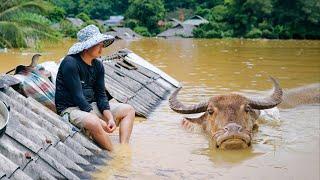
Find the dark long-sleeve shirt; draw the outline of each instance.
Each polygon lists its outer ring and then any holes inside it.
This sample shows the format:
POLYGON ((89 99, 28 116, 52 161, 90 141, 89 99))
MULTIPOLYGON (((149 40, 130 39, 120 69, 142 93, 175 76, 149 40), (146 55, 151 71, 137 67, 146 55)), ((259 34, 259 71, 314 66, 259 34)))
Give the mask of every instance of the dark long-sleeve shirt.
POLYGON ((61 112, 69 107, 79 107, 80 110, 88 112, 92 110, 90 103, 97 102, 97 106, 102 114, 104 110, 108 110, 110 109, 107 95, 106 94, 104 80, 104 68, 102 63, 98 60, 94 59, 91 65, 86 64, 82 59, 79 54, 74 55, 69 55, 65 57, 60 66, 58 72, 56 80, 56 87, 55 102, 58 114, 61 114, 61 112))

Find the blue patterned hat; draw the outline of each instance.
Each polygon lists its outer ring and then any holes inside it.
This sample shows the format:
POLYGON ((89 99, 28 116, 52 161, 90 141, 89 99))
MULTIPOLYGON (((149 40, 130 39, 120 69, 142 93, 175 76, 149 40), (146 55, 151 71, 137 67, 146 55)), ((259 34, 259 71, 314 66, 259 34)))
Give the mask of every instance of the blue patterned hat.
POLYGON ((83 51, 83 50, 88 49, 101 42, 105 43, 104 44, 104 47, 106 47, 110 45, 114 42, 115 38, 114 37, 110 35, 101 34, 98 27, 94 25, 89 25, 84 28, 80 30, 77 34, 77 38, 78 42, 76 43, 69 49, 68 54, 68 55, 75 54, 76 54, 83 51))

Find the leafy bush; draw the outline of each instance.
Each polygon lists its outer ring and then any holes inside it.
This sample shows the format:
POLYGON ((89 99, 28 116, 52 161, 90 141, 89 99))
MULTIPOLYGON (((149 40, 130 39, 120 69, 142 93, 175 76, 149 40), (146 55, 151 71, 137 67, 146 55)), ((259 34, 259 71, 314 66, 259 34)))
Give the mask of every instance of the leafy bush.
POLYGON ((55 6, 52 11, 49 12, 47 18, 48 16, 48 19, 54 23, 60 22, 65 17, 66 13, 64 9, 60 7, 55 6))
POLYGON ((201 28, 197 28, 193 29, 193 33, 192 31, 194 37, 197 38, 205 38, 205 31, 201 28))
POLYGON ((151 35, 147 28, 142 26, 138 26, 134 28, 134 31, 139 34, 143 36, 150 37, 151 35))
POLYGON ((73 26, 72 23, 67 20, 64 20, 60 22, 60 32, 66 36, 67 37, 77 38, 76 37, 76 35, 79 29, 73 26))
POLYGON ((134 19, 127 19, 125 22, 125 27, 129 27, 129 28, 133 29, 138 26, 138 21, 134 19))
POLYGON ((245 36, 247 38, 260 38, 262 35, 262 31, 261 30, 257 28, 254 28, 248 32, 245 36))
POLYGON ((76 18, 78 18, 84 21, 85 22, 87 22, 91 20, 91 18, 85 13, 82 12, 80 13, 77 15, 76 14, 76 18))
POLYGON ((292 38, 292 34, 289 32, 289 28, 283 25, 277 25, 274 27, 273 34, 278 38, 285 39, 292 38))
POLYGON ((206 38, 221 38, 222 36, 220 31, 213 30, 209 30, 211 31, 206 32, 206 38))

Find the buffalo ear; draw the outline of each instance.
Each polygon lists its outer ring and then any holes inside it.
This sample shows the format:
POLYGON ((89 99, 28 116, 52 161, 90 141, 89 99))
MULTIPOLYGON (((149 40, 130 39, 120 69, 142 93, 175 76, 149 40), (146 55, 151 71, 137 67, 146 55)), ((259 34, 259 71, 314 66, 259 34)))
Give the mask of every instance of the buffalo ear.
POLYGON ((185 117, 186 120, 190 122, 200 124, 201 125, 205 120, 207 115, 208 114, 204 113, 199 117, 193 118, 185 117))

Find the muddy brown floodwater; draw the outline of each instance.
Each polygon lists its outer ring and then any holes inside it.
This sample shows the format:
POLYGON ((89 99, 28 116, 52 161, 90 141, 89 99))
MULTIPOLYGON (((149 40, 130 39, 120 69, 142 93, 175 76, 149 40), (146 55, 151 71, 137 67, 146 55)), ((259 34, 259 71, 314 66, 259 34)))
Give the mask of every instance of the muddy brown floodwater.
MULTIPOLYGON (((251 148, 240 151, 218 151, 212 147, 209 139, 200 131, 191 132, 184 129, 180 126, 182 115, 172 112, 168 107, 168 102, 163 102, 147 120, 137 118, 129 146, 117 146, 111 161, 97 173, 93 176, 98 179, 219 179, 319 179, 319 133, 320 109, 319 105, 307 105, 289 109, 280 109, 280 120, 272 120, 262 121, 251 148)), ((187 104, 196 103, 216 94, 232 92, 251 93, 263 93, 271 88, 273 84, 267 79, 270 75, 277 78, 284 89, 312 83, 320 82, 320 41, 300 41, 290 40, 286 41, 274 40, 206 40, 184 39, 167 40, 159 39, 145 39, 137 41, 119 41, 106 50, 104 54, 109 54, 121 48, 129 48, 179 81, 184 86, 178 98, 187 104)), ((19 64, 28 64, 34 50, 10 50, 6 53, 0 53, 0 72, 5 72, 19 64)), ((42 61, 49 60, 57 60, 63 57, 73 41, 65 41, 60 44, 44 45, 42 61)), ((118 137, 113 134, 114 140, 118 137)))

